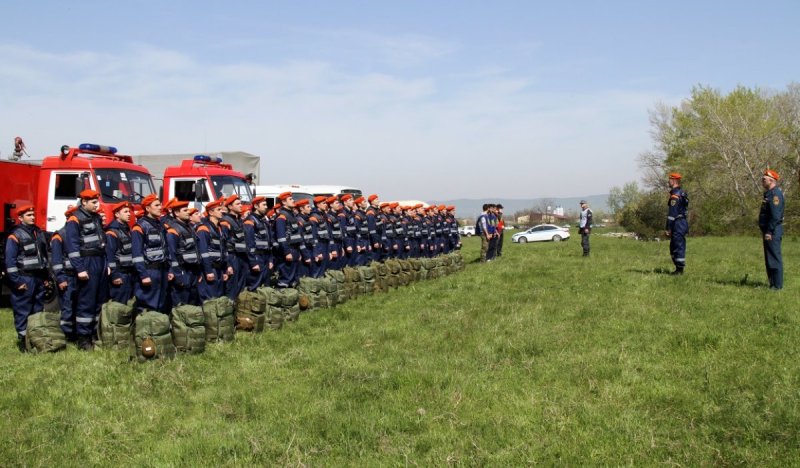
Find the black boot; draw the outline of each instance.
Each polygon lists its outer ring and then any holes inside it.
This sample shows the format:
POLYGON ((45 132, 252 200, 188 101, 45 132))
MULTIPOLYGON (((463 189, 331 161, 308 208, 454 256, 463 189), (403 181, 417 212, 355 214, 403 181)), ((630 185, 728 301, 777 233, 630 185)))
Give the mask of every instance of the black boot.
POLYGON ((684 273, 684 267, 676 267, 675 271, 672 272, 671 275, 683 275, 684 273))
POLYGON ((27 350, 25 341, 25 337, 22 335, 18 335, 17 344, 19 351, 26 354, 27 350))
POLYGON ((78 349, 85 351, 93 351, 93 345, 92 341, 91 336, 86 336, 80 335, 82 336, 78 336, 77 343, 78 349))

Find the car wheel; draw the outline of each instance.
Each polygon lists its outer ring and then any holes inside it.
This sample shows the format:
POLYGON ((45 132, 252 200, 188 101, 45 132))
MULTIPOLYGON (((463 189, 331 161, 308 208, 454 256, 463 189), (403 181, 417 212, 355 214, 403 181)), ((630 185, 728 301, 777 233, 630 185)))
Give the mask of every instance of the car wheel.
POLYGON ((562 239, 562 237, 558 235, 554 235, 552 239, 555 242, 560 242, 562 239))
POLYGON ((525 237, 520 237, 518 241, 520 243, 527 243, 528 241, 529 240, 525 237))

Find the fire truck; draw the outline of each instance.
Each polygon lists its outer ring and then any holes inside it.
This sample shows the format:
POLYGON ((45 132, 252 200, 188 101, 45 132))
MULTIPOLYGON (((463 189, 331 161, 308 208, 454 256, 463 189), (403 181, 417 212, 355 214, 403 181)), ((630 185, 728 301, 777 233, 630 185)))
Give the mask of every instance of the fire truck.
POLYGON ((118 154, 115 147, 92 144, 82 144, 77 147, 62 146, 58 155, 49 156, 40 161, 23 162, 9 161, 0 161, 0 239, 0 259, 4 261, 5 239, 16 222, 15 208, 27 204, 33 204, 35 208, 36 224, 49 234, 61 228, 65 222, 64 212, 72 205, 77 205, 79 193, 85 189, 93 189, 100 193, 101 210, 105 212, 107 221, 113 219, 110 209, 111 205, 128 200, 135 208, 139 208, 142 198, 154 192, 152 177, 147 169, 133 163, 132 157, 118 154))
POLYGON ((206 155, 197 155, 191 159, 183 160, 179 166, 167 167, 164 173, 162 201, 176 198, 181 201, 193 202, 195 207, 200 210, 209 202, 236 194, 245 205, 249 205, 253 197, 249 179, 241 172, 234 170, 231 164, 224 163, 221 157, 213 157, 206 155))

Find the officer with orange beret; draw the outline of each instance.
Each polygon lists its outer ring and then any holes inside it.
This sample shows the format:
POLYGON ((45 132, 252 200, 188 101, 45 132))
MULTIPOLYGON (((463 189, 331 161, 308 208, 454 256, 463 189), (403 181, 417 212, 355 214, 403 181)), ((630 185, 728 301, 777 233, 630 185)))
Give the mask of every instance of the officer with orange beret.
POLYGON ((252 201, 252 208, 243 222, 243 227, 248 254, 248 272, 246 286, 248 290, 253 291, 262 286, 269 286, 270 276, 273 268, 271 227, 267 215, 267 202, 265 197, 257 196, 252 201))
POLYGON ((668 182, 670 189, 666 227, 665 232, 666 236, 670 238, 670 251, 675 270, 671 273, 674 275, 683 275, 686 264, 686 236, 689 230, 688 219, 688 212, 689 200, 688 195, 681 187, 681 174, 674 172, 668 175, 668 182))
POLYGON ((110 273, 110 285, 109 296, 113 301, 125 304, 132 298, 136 279, 132 250, 132 240, 130 228, 131 215, 131 204, 126 201, 113 205, 111 209, 114 219, 106 228, 105 234, 106 238, 106 257, 110 273))
POLYGON ((779 175, 775 170, 766 169, 761 179, 762 185, 765 190, 759 215, 758 223, 762 233, 765 262, 770 289, 779 290, 783 288, 783 267, 781 247, 783 232, 784 208, 784 196, 781 189, 777 184, 780 179, 779 175))
POLYGON ((166 240, 166 229, 161 221, 162 209, 162 202, 152 193, 144 198, 141 203, 144 210, 144 216, 138 220, 131 230, 133 264, 138 276, 134 289, 134 294, 137 300, 136 307, 138 311, 147 310, 168 313, 168 283, 173 279, 173 275, 169 270, 170 263, 169 252, 166 240))
POLYGON ((206 215, 202 220, 196 231, 198 242, 198 249, 201 259, 203 270, 198 286, 198 293, 201 302, 220 297, 224 294, 224 284, 232 270, 228 266, 228 258, 224 231, 220 225, 223 213, 222 200, 216 200, 205 204, 206 215))
POLYGON ((14 323, 18 338, 18 347, 21 352, 25 352, 25 339, 28 317, 33 314, 43 311, 45 290, 49 283, 47 255, 47 245, 44 233, 35 224, 35 213, 33 205, 24 205, 15 210, 19 222, 14 228, 6 240, 5 251, 5 265, 11 290, 11 302, 14 318, 14 323))
POLYGON ((166 228, 166 238, 170 262, 169 271, 173 277, 170 283, 170 290, 171 307, 185 304, 200 305, 197 283, 202 273, 197 237, 190 221, 188 201, 171 200, 169 207, 172 215, 164 217, 167 221, 166 228))

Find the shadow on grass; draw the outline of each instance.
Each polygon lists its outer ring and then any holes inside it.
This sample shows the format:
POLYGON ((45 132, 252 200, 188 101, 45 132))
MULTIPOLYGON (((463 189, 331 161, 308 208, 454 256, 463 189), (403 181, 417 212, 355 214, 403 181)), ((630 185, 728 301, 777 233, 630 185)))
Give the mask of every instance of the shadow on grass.
POLYGON ((768 288, 769 284, 765 281, 755 280, 749 279, 749 274, 745 274, 743 278, 737 280, 735 279, 715 279, 711 280, 711 282, 725 286, 732 286, 758 289, 763 288, 768 288))
POLYGON ((658 267, 651 270, 639 269, 631 269, 625 270, 628 272, 644 274, 654 274, 671 275, 672 270, 665 268, 658 267))

